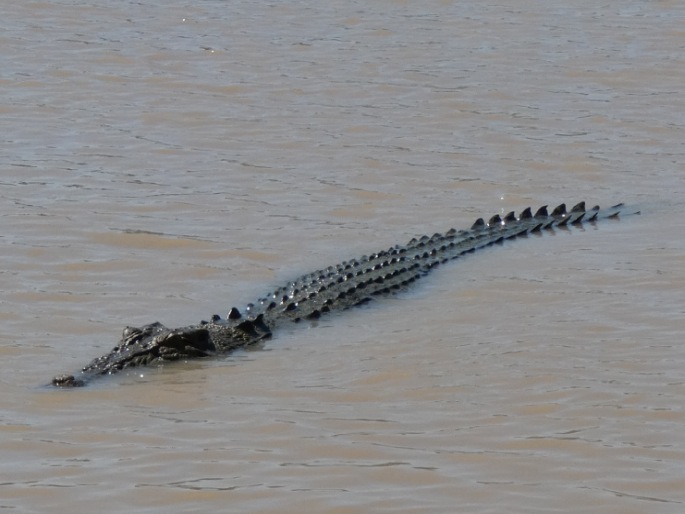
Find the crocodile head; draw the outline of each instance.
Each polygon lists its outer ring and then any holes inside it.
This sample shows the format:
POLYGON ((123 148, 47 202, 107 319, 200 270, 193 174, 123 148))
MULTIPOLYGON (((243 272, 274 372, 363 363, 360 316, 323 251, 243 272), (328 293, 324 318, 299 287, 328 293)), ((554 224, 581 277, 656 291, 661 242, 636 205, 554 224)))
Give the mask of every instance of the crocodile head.
POLYGON ((220 320, 217 315, 209 322, 177 329, 170 329, 158 322, 139 327, 128 327, 123 330, 121 341, 107 354, 95 359, 81 370, 77 376, 68 374, 55 377, 51 384, 58 387, 82 387, 92 378, 99 375, 112 374, 127 368, 152 365, 162 362, 204 357, 250 344, 270 335, 269 329, 259 320, 238 322, 231 320, 220 320))

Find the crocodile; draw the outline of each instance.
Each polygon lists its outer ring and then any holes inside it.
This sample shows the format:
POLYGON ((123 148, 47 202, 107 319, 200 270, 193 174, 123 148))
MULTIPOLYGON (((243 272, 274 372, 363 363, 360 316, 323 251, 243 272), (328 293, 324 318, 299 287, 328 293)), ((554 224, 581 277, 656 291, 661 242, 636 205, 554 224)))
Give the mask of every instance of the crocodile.
POLYGON ((115 373, 128 368, 161 364, 166 362, 222 355, 269 338, 278 324, 318 318, 331 311, 345 309, 365 302, 373 298, 403 289, 439 265, 485 247, 532 233, 593 223, 601 219, 614 219, 625 212, 625 204, 618 204, 604 210, 597 206, 587 210, 583 201, 568 211, 563 203, 549 213, 546 205, 534 212, 528 207, 517 216, 513 211, 503 216, 494 214, 487 222, 479 217, 468 230, 451 229, 446 232, 412 239, 407 243, 306 274, 247 305, 242 311, 233 307, 223 319, 218 315, 194 325, 171 329, 157 322, 139 327, 126 327, 118 344, 106 355, 96 358, 77 373, 56 376, 51 383, 57 387, 81 387, 96 377, 115 373))

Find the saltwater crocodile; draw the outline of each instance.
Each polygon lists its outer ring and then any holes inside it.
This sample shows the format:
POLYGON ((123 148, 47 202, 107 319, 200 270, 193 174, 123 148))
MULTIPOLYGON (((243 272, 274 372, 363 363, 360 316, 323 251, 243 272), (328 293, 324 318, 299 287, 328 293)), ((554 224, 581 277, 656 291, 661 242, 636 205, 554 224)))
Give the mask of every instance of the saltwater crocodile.
POLYGON ((411 239, 406 245, 395 247, 307 274, 246 306, 243 312, 233 307, 224 320, 216 314, 208 321, 172 330, 157 322, 137 328, 129 327, 124 329, 120 342, 107 354, 94 360, 75 375, 61 375, 54 378, 52 384, 59 387, 83 386, 92 378, 117 372, 130 367, 159 364, 169 361, 219 355, 247 346, 271 336, 272 331, 282 322, 316 318, 332 310, 344 309, 361 303, 375 296, 387 294, 405 287, 438 265, 484 247, 533 232, 615 218, 624 210, 624 204, 619 204, 603 210, 597 206, 586 211, 585 203, 581 202, 568 211, 563 203, 549 214, 545 205, 534 214, 528 207, 517 216, 512 212, 504 216, 495 215, 486 222, 480 217, 468 231, 451 229, 445 233, 411 239))

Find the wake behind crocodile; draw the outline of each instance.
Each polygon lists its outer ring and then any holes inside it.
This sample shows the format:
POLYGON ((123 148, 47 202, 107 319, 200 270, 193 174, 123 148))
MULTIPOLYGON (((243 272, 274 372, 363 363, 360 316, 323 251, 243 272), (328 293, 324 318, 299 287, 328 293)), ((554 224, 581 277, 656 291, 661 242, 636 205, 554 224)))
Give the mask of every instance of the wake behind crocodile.
POLYGON ((157 322, 140 327, 126 327, 118 344, 107 354, 95 359, 76 374, 59 375, 52 380, 52 385, 59 387, 83 386, 96 377, 115 373, 128 368, 161 364, 165 362, 222 355, 270 337, 275 329, 284 322, 295 322, 305 319, 315 319, 332 311, 346 309, 376 297, 402 290, 441 264, 494 244, 530 233, 596 222, 603 219, 614 219, 625 212, 623 203, 602 210, 597 206, 587 209, 582 201, 568 211, 563 203, 549 213, 545 205, 534 213, 527 207, 517 217, 513 211, 505 216, 494 215, 487 222, 480 217, 468 230, 451 229, 446 232, 412 239, 407 243, 306 274, 247 305, 241 310, 233 307, 224 318, 214 314, 210 320, 172 330, 157 322))

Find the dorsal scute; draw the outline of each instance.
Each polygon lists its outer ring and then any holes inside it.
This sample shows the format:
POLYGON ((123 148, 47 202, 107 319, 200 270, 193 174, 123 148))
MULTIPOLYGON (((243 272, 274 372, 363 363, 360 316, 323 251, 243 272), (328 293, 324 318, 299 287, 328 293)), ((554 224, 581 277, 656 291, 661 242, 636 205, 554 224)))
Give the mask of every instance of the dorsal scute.
POLYGON ((573 213, 580 213, 585 212, 585 202, 583 201, 581 201, 572 208, 571 211, 573 213))
POLYGON ((554 209, 551 215, 553 217, 562 217, 566 215, 566 204, 562 203, 554 209))
POLYGON ((534 216, 536 218, 545 218, 549 216, 546 205, 544 205, 537 210, 534 216))
POLYGON ((471 230, 475 230, 484 228, 485 226, 485 220, 484 222, 483 218, 478 218, 473 224, 471 227, 471 230))
POLYGON ((502 218, 497 214, 490 218, 487 224, 488 226, 493 227, 491 226, 501 225, 502 221, 502 218))

